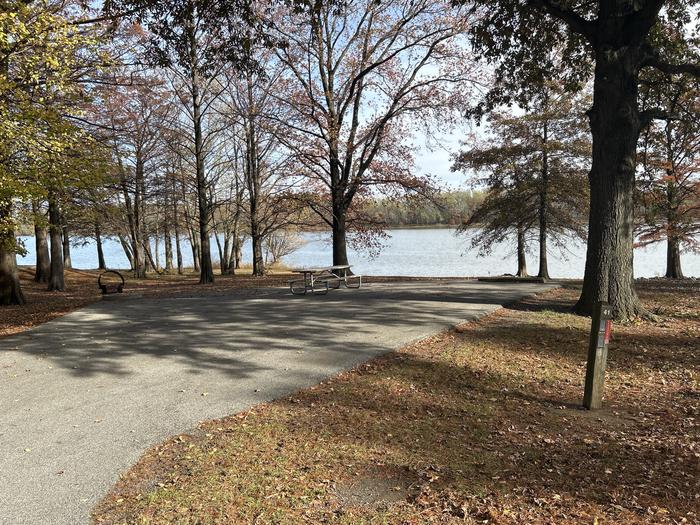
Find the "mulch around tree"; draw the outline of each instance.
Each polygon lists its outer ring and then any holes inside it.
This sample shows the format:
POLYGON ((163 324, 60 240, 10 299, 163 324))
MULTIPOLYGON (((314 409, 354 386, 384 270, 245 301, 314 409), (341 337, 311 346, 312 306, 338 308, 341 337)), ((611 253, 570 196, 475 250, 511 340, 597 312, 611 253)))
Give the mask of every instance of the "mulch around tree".
POLYGON ((651 280, 637 283, 641 298, 662 321, 615 324, 610 348, 603 409, 591 412, 580 409, 590 320, 569 313, 578 291, 569 287, 547 292, 360 366, 312 388, 227 418, 202 423, 195 432, 176 436, 149 450, 94 511, 95 524, 279 524, 326 523, 353 524, 483 523, 496 524, 700 524, 700 282, 651 280))

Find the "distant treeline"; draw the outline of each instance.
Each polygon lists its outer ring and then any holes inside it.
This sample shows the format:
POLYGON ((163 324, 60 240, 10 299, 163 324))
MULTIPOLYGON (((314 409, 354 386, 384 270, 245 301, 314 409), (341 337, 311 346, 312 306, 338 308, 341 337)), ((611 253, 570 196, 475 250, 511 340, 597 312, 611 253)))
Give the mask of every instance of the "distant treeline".
POLYGON ((389 226, 400 226, 459 225, 466 221, 484 199, 484 194, 479 191, 453 191, 442 193, 432 199, 421 197, 405 197, 398 199, 379 199, 368 205, 367 213, 370 217, 389 226))
MULTIPOLYGON (((388 226, 424 226, 441 225, 458 226, 467 221, 479 205, 484 201, 485 193, 481 191, 450 191, 441 193, 430 198, 411 196, 404 196, 395 199, 385 198, 378 199, 367 205, 363 215, 370 218, 375 222, 388 226)), ((34 236, 34 227, 27 217, 17 225, 17 235, 34 236)), ((104 232, 107 236, 115 235, 109 229, 104 232)), ((300 229, 314 229, 307 226, 300 229)))

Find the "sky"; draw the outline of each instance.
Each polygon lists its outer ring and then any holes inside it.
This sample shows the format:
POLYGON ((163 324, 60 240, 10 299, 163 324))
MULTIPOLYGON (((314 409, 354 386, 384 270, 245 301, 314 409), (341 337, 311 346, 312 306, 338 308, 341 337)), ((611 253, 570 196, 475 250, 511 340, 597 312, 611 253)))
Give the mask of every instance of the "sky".
MULTIPOLYGON (((448 130, 428 140, 425 134, 417 134, 414 140, 415 148, 414 155, 417 174, 433 175, 438 183, 448 189, 468 189, 468 175, 462 172, 451 172, 452 161, 451 156, 465 147, 460 143, 468 136, 470 126, 466 120, 464 125, 457 127, 453 130, 448 130)), ((471 133, 475 132, 472 126, 471 133)))
POLYGON ((416 168, 418 173, 427 175, 428 174, 435 176, 440 184, 450 187, 466 187, 466 175, 461 172, 452 172, 450 168, 452 164, 451 155, 460 148, 460 137, 454 135, 446 136, 441 139, 441 147, 423 147, 418 150, 415 155, 416 159, 416 168))

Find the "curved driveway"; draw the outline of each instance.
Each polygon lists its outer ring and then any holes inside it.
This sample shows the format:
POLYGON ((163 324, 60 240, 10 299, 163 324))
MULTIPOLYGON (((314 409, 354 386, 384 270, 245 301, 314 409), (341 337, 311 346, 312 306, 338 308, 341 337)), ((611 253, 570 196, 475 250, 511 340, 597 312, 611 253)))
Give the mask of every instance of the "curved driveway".
POLYGON ((243 291, 224 296, 130 299, 100 302, 16 336, 0 339, 0 524, 5 525, 78 525, 89 522, 89 511, 145 449, 174 434, 194 428, 200 420, 221 417, 304 388, 342 370, 440 330, 496 309, 500 305, 549 287, 537 284, 481 283, 472 280, 368 285, 359 290, 336 290, 325 296, 293 296, 281 289, 243 291))

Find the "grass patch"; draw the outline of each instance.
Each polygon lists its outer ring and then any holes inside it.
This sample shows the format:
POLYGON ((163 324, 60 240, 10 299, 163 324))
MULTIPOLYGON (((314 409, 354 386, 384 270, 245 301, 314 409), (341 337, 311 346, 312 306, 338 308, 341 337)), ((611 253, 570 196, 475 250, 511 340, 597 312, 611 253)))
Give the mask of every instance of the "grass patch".
POLYGON ((664 316, 661 323, 639 322, 615 327, 610 350, 604 409, 592 413, 580 409, 590 320, 567 313, 576 298, 576 290, 560 289, 527 300, 364 365, 317 386, 235 416, 202 423, 195 433, 175 437, 147 452, 97 508, 92 519, 99 524, 197 524, 266 523, 411 524, 415 523, 572 524, 628 524, 699 523, 700 494, 700 403, 698 282, 689 280, 668 290, 666 282, 642 281, 639 293, 647 306, 664 316))

